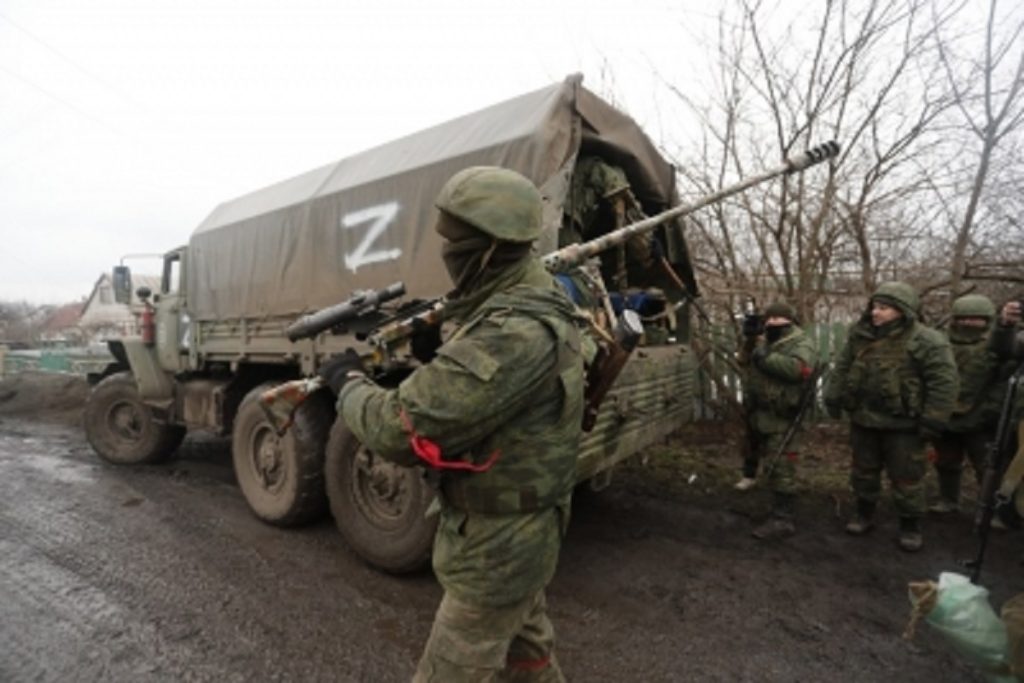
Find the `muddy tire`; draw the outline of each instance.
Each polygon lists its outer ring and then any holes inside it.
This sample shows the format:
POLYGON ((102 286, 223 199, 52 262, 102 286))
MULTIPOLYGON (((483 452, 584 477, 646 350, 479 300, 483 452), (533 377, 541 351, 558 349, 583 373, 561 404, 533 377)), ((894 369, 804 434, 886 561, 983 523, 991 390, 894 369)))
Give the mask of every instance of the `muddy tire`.
POLYGON ((250 391, 241 403, 234 421, 232 436, 232 455, 236 479, 250 508, 259 519, 277 526, 294 526, 314 521, 326 515, 327 507, 323 470, 325 445, 334 414, 332 398, 328 392, 318 392, 302 403, 296 411, 293 423, 284 436, 278 436, 258 402, 260 394, 275 384, 264 384, 250 391))
POLYGON ((157 421, 150 408, 141 399, 134 379, 130 372, 119 372, 105 378, 94 387, 86 402, 83 419, 87 439, 98 455, 108 462, 118 465, 132 465, 162 462, 171 456, 185 436, 186 428, 157 421))
POLYGON ((425 518, 425 513, 435 495, 424 479, 421 469, 397 466, 375 455, 363 446, 339 416, 332 428, 327 448, 325 468, 327 493, 335 523, 349 545, 369 564, 386 572, 398 574, 418 571, 428 566, 438 517, 425 518))

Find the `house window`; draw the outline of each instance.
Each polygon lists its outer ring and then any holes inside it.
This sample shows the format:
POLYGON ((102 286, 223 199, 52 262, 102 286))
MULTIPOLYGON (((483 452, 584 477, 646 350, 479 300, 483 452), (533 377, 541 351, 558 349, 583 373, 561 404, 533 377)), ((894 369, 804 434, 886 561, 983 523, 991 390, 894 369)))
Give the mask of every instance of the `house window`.
POLYGON ((114 303, 113 292, 111 287, 107 285, 99 287, 98 296, 99 302, 102 304, 110 304, 114 303))

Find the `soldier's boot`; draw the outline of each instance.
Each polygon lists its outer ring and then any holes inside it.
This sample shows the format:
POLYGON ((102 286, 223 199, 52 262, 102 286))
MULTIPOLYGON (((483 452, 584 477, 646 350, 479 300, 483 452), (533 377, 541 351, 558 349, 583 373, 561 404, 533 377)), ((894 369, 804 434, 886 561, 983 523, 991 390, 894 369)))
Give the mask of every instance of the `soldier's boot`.
POLYGON ((901 549, 908 552, 918 552, 923 546, 923 537, 920 525, 920 520, 915 517, 901 517, 900 522, 900 532, 898 541, 901 549))
POLYGON ((872 520, 876 507, 876 503, 861 499, 857 499, 856 509, 854 514, 847 523, 845 527, 846 532, 852 535, 859 536, 865 534, 873 528, 873 524, 872 520))
POLYGON ((775 493, 773 507, 769 517, 752 531, 752 535, 759 540, 771 540, 785 538, 795 534, 794 515, 794 496, 790 494, 775 493))
POLYGON ((961 481, 961 476, 960 472, 951 472, 941 471, 938 473, 939 493, 939 499, 929 507, 929 511, 941 514, 954 513, 959 511, 959 504, 961 481))
POLYGON ((757 482, 756 478, 744 476, 734 484, 734 488, 739 491, 747 491, 751 489, 755 486, 757 482))
POLYGON ((739 491, 746 491, 752 489, 757 483, 757 475, 759 462, 756 458, 750 457, 745 457, 743 463, 741 479, 734 484, 734 488, 739 491))

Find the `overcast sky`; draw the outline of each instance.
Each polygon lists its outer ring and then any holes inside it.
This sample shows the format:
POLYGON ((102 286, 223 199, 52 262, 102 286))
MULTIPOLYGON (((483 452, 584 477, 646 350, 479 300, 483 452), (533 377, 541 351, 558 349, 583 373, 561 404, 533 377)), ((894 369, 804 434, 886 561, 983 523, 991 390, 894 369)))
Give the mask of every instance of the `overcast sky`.
MULTIPOLYGON (((287 0, 0 0, 0 299, 55 303, 85 298, 97 278, 127 254, 161 252, 187 242, 190 233, 218 203, 429 126, 582 72, 590 89, 613 87, 620 104, 657 135, 667 123, 657 117, 655 71, 681 75, 696 65, 695 27, 706 21, 711 3, 694 1, 518 0, 514 3, 450 0, 287 0)), ((157 261, 128 261, 136 272, 158 272, 157 261)))

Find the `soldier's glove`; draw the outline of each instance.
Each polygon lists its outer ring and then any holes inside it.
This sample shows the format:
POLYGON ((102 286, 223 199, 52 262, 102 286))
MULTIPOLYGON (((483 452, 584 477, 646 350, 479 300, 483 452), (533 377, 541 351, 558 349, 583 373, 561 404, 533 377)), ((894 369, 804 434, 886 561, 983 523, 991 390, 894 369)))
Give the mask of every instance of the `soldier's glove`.
POLYGON ((353 348, 348 348, 341 354, 332 357, 318 369, 318 374, 330 387, 336 396, 341 389, 347 382, 365 375, 361 359, 357 352, 353 348))
POLYGON ((436 355, 437 350, 443 343, 441 332, 441 324, 425 326, 414 332, 410 338, 410 349, 414 357, 422 363, 429 363, 436 355))
POLYGON ((742 327, 742 331, 743 335, 749 338, 760 336, 764 331, 764 320, 762 316, 755 314, 749 314, 744 316, 742 327))
POLYGON ((933 442, 940 437, 944 431, 945 425, 943 422, 931 418, 921 417, 918 422, 919 428, 919 433, 922 439, 929 442, 933 442))

